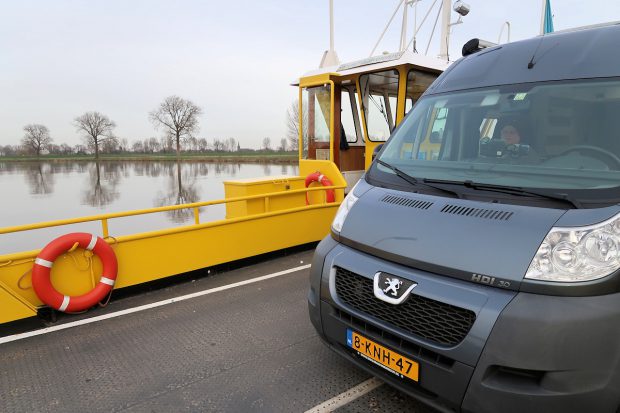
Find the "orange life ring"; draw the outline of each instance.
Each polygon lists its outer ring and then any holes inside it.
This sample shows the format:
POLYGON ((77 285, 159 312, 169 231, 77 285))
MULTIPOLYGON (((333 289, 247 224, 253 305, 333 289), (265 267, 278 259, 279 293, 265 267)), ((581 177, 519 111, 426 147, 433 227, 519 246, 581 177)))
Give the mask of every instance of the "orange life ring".
MULTIPOLYGON (((330 179, 323 175, 318 171, 308 175, 305 180, 305 187, 308 188, 310 184, 314 182, 318 182, 325 186, 334 186, 330 179)), ((332 189, 328 189, 326 192, 326 202, 331 203, 335 201, 335 191, 332 189)), ((308 193, 306 193, 306 205, 309 205, 308 193)))
POLYGON ((118 266, 116 257, 112 249, 102 238, 86 233, 70 233, 57 238, 46 245, 36 257, 32 272, 32 284, 35 292, 41 301, 49 306, 62 312, 76 312, 85 310, 97 304, 112 290, 116 279, 118 266), (70 250, 77 242, 81 248, 92 251, 101 259, 103 266, 102 274, 98 284, 88 293, 78 296, 71 296, 63 295, 54 288, 51 282, 50 275, 53 262, 62 254, 70 250))

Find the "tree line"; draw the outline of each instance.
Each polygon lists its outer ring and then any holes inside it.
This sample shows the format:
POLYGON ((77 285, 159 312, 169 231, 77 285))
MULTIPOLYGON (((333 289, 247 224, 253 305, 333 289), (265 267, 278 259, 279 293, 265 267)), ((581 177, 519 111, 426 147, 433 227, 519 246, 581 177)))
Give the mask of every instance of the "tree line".
MULTIPOLYGON (((29 124, 23 127, 24 135, 19 145, 0 145, 0 156, 14 156, 26 154, 39 156, 44 153, 55 155, 79 155, 94 154, 98 160, 100 153, 110 154, 129 153, 149 154, 158 153, 176 153, 178 158, 181 152, 232 152, 241 151, 240 143, 234 138, 214 139, 209 143, 206 138, 199 138, 195 136, 199 129, 199 118, 203 110, 191 101, 175 96, 169 96, 156 108, 147 115, 155 130, 161 131, 164 136, 147 138, 130 143, 126 138, 120 138, 114 134, 116 123, 107 116, 97 111, 87 112, 73 119, 73 125, 84 143, 71 146, 65 143, 55 144, 48 128, 41 124, 29 124)), ((297 144, 289 137, 281 139, 276 151, 297 150, 297 144)), ((265 137, 262 141, 261 150, 273 151, 271 138, 265 137)), ((253 151, 245 148, 244 151, 253 151)))

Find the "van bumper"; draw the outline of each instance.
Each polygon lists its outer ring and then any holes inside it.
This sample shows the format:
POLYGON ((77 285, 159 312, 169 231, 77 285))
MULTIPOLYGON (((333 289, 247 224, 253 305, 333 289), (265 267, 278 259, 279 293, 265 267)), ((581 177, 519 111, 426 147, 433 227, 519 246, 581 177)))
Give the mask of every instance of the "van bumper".
POLYGON ((620 407, 620 294, 589 297, 559 297, 520 293, 511 302, 500 315, 487 341, 464 398, 462 408, 465 412, 579 412, 583 411, 616 413, 620 407))

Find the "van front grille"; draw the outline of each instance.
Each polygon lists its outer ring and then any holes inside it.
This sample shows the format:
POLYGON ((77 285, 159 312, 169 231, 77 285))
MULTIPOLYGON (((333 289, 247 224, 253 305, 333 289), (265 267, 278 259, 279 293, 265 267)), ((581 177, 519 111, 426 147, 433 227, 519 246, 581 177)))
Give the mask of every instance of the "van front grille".
POLYGON ((412 292, 402 304, 394 305, 378 299, 374 296, 373 280, 336 266, 335 282, 336 293, 342 302, 354 309, 377 319, 392 326, 444 346, 453 346, 461 342, 471 329, 476 317, 473 311, 465 309, 417 295, 412 292))

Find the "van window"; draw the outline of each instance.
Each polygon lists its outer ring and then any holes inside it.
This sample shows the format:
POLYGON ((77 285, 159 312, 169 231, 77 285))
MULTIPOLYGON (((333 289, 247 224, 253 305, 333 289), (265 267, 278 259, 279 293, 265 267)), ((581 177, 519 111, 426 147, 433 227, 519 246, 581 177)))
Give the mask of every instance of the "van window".
MULTIPOLYGON (((620 80, 582 80, 520 85, 456 92, 422 98, 384 150, 380 159, 395 166, 413 176, 446 180, 469 181, 499 185, 577 190, 617 187, 620 181, 620 80)), ((389 169, 378 166, 380 171, 390 173, 389 169)))

